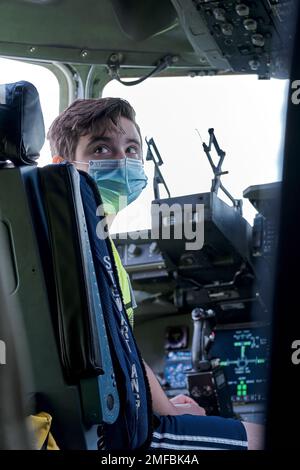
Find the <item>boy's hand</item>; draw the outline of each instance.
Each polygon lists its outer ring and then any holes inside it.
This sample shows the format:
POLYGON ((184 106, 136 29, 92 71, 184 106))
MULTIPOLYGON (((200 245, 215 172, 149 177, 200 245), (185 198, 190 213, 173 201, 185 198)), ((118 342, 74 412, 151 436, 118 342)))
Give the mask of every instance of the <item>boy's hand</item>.
POLYGON ((174 408, 174 415, 179 415, 188 414, 202 416, 206 415, 204 408, 200 407, 191 397, 181 394, 179 395, 174 397, 169 400, 173 404, 174 408))

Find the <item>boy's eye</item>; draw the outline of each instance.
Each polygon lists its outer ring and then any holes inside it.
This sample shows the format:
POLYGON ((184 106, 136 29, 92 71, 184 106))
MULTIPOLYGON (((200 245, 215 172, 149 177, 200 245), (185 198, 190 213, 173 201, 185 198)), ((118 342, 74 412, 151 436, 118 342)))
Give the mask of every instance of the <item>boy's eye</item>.
POLYGON ((100 145, 95 149, 95 153, 98 154, 106 154, 110 152, 110 151, 106 146, 100 145))
POLYGON ((139 149, 137 147, 133 146, 129 146, 126 150, 126 153, 128 153, 132 156, 134 156, 138 158, 140 155, 139 149))

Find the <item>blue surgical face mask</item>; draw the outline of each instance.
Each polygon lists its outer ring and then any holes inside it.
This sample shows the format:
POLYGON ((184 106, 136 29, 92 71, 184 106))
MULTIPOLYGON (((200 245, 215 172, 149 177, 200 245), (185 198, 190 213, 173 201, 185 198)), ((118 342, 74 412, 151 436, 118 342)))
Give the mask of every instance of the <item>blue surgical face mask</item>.
POLYGON ((88 172, 95 181, 101 194, 105 214, 115 214, 131 203, 141 194, 142 190, 146 187, 148 178, 145 174, 142 161, 128 157, 121 159, 93 160, 89 161, 89 167, 88 172))

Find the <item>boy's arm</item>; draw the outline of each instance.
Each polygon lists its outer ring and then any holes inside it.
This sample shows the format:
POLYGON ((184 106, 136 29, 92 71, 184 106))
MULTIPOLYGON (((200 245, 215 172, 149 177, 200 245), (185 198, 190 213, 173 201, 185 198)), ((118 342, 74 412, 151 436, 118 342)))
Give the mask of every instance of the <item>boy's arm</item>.
POLYGON ((180 395, 171 399, 169 399, 161 387, 154 373, 150 367, 144 362, 149 383, 152 397, 153 409, 154 412, 160 415, 178 415, 187 414, 200 415, 204 415, 205 413, 204 409, 199 406, 193 399, 184 395, 180 395))

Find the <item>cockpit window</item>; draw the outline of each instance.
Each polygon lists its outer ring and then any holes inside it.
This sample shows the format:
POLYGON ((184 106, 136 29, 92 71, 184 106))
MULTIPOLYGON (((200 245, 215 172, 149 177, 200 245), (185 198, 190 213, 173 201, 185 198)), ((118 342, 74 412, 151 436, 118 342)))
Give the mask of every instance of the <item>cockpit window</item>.
MULTIPOLYGON (((210 191, 213 173, 203 149, 201 140, 208 144, 209 139, 208 128, 214 128, 216 137, 221 148, 226 154, 222 170, 230 172, 222 177, 222 183, 235 199, 242 199, 244 190, 250 186, 279 181, 281 178, 288 80, 258 80, 256 76, 227 76, 152 78, 137 86, 127 87, 115 81, 110 82, 104 89, 103 96, 117 96, 127 99, 137 111, 137 121, 140 125, 143 137, 153 137, 164 162, 160 168, 171 193, 171 197, 210 191)), ((122 211, 112 227, 114 233, 151 228, 150 205, 154 197, 152 181, 154 172, 153 162, 145 161, 145 170, 149 178, 148 186, 138 200, 122 211)), ((243 199, 243 216, 252 224, 255 210, 248 200, 243 199)), ((229 200, 219 191, 218 195, 231 205, 229 200)), ((147 152, 147 144, 143 141, 144 159, 147 152)), ((162 187, 160 197, 168 197, 162 187)))
MULTIPOLYGON (((25 80, 33 84, 38 89, 43 114, 46 132, 54 119, 55 119, 59 112, 59 84, 54 74, 49 70, 44 67, 33 64, 2 58, 0 58, 0 84, 11 83, 16 82, 21 80, 25 80)), ((41 150, 38 165, 43 166, 51 162, 50 146, 48 140, 45 140, 45 144, 41 150)))

